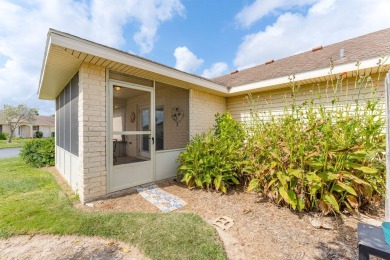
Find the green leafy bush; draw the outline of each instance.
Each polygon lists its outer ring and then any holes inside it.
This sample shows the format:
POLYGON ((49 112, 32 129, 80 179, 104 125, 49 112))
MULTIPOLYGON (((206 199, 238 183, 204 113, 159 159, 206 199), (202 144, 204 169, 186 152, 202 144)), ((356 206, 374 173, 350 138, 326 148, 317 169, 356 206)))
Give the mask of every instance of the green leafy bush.
POLYGON ((242 149, 245 138, 245 132, 242 125, 238 122, 234 120, 230 114, 227 112, 221 115, 216 114, 216 124, 213 130, 205 134, 201 134, 194 136, 187 146, 185 151, 179 155, 179 159, 180 165, 178 174, 182 176, 182 180, 190 187, 196 186, 200 188, 214 189, 226 193, 229 187, 233 185, 238 184, 241 177, 241 170, 243 166, 243 154, 242 149))
POLYGON ((5 133, 4 132, 0 132, 0 140, 7 140, 7 137, 5 133))
POLYGON ((20 153, 20 157, 28 164, 34 167, 53 166, 55 163, 55 153, 54 138, 48 138, 44 139, 34 139, 29 141, 25 143, 20 153))
POLYGON ((43 136, 43 132, 40 131, 36 131, 34 136, 36 137, 34 138, 42 138, 43 136))
POLYGON ((320 211, 324 214, 346 210, 354 212, 369 204, 378 204, 385 196, 385 116, 383 105, 376 94, 376 89, 381 79, 380 72, 377 80, 357 72, 354 86, 343 83, 343 75, 331 75, 332 80, 327 83, 325 93, 314 93, 301 103, 297 102, 298 86, 291 80, 292 100, 286 98, 285 113, 276 115, 263 109, 257 109, 256 101, 248 96, 250 118, 244 126, 233 120, 229 113, 217 115, 214 130, 194 137, 179 158, 180 163, 179 172, 188 186, 220 190, 225 193, 230 186, 240 183, 246 187, 246 181, 250 180, 246 190, 258 190, 278 205, 286 205, 294 210, 320 211), (352 100, 340 100, 340 88, 347 94, 349 88, 357 88, 358 95, 352 100), (369 94, 362 94, 364 89, 369 89, 369 94))
MULTIPOLYGON (((342 77, 332 86, 334 95, 330 106, 325 105, 321 97, 312 98, 300 105, 296 103, 295 98, 290 106, 286 106, 283 116, 275 116, 271 114, 267 119, 262 118, 258 111, 253 111, 251 116, 252 122, 248 127, 248 137, 246 150, 249 162, 244 170, 253 176, 247 190, 257 189, 266 195, 277 204, 287 205, 296 210, 319 210, 326 214, 333 212, 338 212, 344 208, 350 211, 356 211, 367 203, 378 202, 385 192, 385 176, 384 153, 385 149, 384 120, 384 110, 375 95, 377 82, 367 75, 363 75, 356 79, 356 88, 371 88, 371 97, 364 101, 359 97, 350 104, 344 104, 338 105, 337 89, 342 83, 342 77)), ((298 87, 293 84, 292 89, 294 98, 298 87)))

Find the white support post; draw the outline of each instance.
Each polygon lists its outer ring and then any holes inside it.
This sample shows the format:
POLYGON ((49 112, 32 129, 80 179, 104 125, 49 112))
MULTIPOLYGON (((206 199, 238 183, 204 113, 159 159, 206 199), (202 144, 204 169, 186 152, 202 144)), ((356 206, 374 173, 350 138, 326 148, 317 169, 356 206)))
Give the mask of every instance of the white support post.
POLYGON ((386 77, 385 80, 385 101, 386 109, 385 113, 386 119, 386 188, 385 207, 385 221, 388 222, 390 221, 390 117, 390 90, 389 92, 390 84, 390 72, 388 72, 386 77))

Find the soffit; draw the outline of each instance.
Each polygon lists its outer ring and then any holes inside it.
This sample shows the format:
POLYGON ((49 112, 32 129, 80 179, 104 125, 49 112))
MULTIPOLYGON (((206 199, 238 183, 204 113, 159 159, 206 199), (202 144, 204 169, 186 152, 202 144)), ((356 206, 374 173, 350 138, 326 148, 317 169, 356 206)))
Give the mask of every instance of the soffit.
POLYGON ((82 63, 86 63, 104 67, 110 70, 138 77, 156 81, 179 87, 186 88, 196 89, 222 96, 227 96, 228 92, 226 87, 217 84, 201 77, 183 72, 177 70, 115 49, 101 45, 66 34, 51 30, 49 33, 44 62, 42 69, 41 78, 39 89, 39 98, 44 99, 55 99, 72 77, 79 69, 82 63))

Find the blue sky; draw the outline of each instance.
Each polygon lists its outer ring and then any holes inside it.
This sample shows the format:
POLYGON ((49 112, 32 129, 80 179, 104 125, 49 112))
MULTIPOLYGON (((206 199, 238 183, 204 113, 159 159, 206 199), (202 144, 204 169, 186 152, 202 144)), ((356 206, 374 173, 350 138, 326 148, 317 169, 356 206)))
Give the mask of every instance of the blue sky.
POLYGON ((0 0, 0 108, 5 104, 16 105, 22 103, 39 109, 41 114, 54 114, 54 106, 52 101, 41 101, 37 99, 37 91, 47 32, 52 28, 136 54, 185 71, 211 78, 237 70, 261 64, 270 59, 278 59, 309 50, 314 46, 325 45, 390 27, 390 20, 386 12, 390 9, 390 1, 386 0, 238 0, 231 1, 219 0, 70 0, 0 0))

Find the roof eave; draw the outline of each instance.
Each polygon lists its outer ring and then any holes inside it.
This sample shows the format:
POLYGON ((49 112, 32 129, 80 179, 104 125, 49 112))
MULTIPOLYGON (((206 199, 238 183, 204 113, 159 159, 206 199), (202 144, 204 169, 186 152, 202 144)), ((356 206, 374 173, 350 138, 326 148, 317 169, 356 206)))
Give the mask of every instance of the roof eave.
POLYGON ((64 33, 51 29, 50 28, 48 35, 40 79, 38 94, 41 99, 53 99, 56 97, 49 97, 43 93, 45 88, 50 86, 45 86, 45 75, 47 62, 49 58, 52 45, 57 45, 66 48, 89 54, 110 60, 146 70, 197 85, 201 87, 215 91, 225 96, 228 92, 226 87, 201 77, 177 70, 136 56, 122 52, 118 50, 86 40, 64 33))
MULTIPOLYGON (((304 81, 311 79, 319 79, 323 77, 327 77, 331 75, 337 75, 346 72, 350 72, 358 70, 356 69, 363 70, 378 67, 378 62, 382 57, 377 57, 361 61, 357 68, 357 62, 343 64, 335 66, 331 72, 330 68, 325 68, 306 72, 294 74, 294 80, 296 82, 304 81)), ((278 86, 284 86, 291 82, 289 78, 293 75, 286 75, 286 76, 270 79, 243 85, 231 87, 229 93, 237 95, 242 93, 246 93, 256 91, 260 92, 266 90, 278 88, 278 86)), ((386 59, 382 65, 390 65, 390 59, 386 59)))
POLYGON ((48 56, 51 44, 51 37, 52 29, 49 29, 47 36, 46 44, 43 59, 42 66, 41 70, 39 83, 38 88, 38 96, 41 100, 41 92, 43 81, 45 70, 48 58, 48 56))

